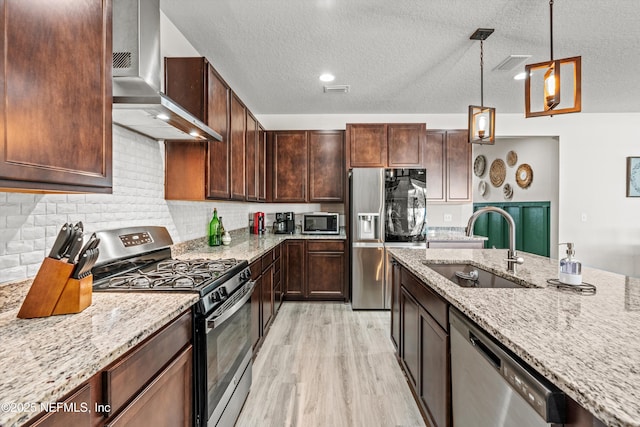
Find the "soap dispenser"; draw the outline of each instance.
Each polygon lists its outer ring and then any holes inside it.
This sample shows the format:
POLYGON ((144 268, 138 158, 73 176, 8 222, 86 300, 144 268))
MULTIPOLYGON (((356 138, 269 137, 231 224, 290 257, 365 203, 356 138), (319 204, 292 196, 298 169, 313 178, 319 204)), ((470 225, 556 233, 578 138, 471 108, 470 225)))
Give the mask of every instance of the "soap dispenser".
POLYGON ((567 256, 559 261, 559 276, 558 278, 561 283, 571 285, 578 285, 582 284, 581 266, 581 262, 574 258, 575 252, 573 243, 562 243, 559 245, 566 245, 567 249, 566 252, 567 256))

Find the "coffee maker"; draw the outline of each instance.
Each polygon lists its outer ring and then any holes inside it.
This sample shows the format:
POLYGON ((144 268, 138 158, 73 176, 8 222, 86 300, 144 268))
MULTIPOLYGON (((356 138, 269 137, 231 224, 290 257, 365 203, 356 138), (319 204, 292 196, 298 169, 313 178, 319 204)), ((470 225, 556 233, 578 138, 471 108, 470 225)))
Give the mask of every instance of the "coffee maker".
POLYGON ((251 218, 250 216, 250 222, 249 226, 251 234, 264 234, 266 230, 265 221, 265 216, 264 212, 255 212, 251 218))
POLYGON ((275 221, 273 224, 273 230, 274 234, 295 234, 295 214, 292 212, 280 212, 275 214, 275 221))

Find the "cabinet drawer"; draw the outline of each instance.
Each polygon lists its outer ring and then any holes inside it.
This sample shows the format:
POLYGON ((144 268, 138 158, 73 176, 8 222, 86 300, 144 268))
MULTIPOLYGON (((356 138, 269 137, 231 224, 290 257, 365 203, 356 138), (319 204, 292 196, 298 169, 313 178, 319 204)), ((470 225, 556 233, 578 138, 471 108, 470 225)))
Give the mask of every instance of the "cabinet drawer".
POLYGON ((402 269, 401 280, 402 285, 418 302, 438 323, 443 328, 448 332, 448 315, 447 302, 431 290, 412 274, 405 269, 402 269))
POLYGON ((141 389, 183 348, 191 341, 192 333, 192 317, 191 312, 187 311, 157 333, 138 346, 131 352, 127 354, 109 368, 105 369, 103 376, 105 394, 104 398, 106 404, 110 405, 111 413, 115 413, 141 389))
POLYGON ((92 411, 96 408, 91 407, 91 388, 89 383, 87 383, 69 397, 62 402, 70 407, 76 406, 77 411, 72 411, 62 410, 55 412, 50 412, 42 418, 35 422, 31 427, 55 427, 84 426, 89 427, 91 424, 92 411), (83 412, 83 405, 86 405, 89 411, 83 412))
POLYGON ((262 270, 263 272, 273 263, 274 259, 274 252, 275 251, 271 250, 269 252, 261 257, 262 270))
POLYGON ((307 241, 307 249, 309 252, 322 251, 344 251, 344 247, 345 245, 344 241, 340 240, 328 240, 324 241, 307 241))
POLYGON ((280 258, 281 252, 281 244, 278 244, 273 250, 273 256, 274 260, 278 260, 280 258))

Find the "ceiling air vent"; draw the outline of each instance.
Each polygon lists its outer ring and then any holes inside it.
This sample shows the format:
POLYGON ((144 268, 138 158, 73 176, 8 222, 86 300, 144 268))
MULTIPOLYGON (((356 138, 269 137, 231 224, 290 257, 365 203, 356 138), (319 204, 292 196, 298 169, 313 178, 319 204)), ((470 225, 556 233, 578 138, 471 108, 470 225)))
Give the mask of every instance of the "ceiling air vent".
POLYGON ((327 93, 349 93, 350 91, 350 85, 325 85, 324 88, 324 92, 327 93))
POLYGON ((530 55, 510 55, 493 69, 495 71, 510 71, 514 69, 523 63, 532 56, 530 55))

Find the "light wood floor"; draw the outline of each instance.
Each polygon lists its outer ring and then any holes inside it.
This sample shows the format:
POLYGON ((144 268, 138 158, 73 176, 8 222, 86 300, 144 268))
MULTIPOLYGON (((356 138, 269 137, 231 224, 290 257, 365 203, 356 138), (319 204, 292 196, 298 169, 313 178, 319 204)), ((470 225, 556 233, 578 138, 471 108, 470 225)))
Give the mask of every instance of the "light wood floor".
POLYGON ((351 306, 343 303, 313 303, 290 302, 283 304, 253 364, 253 381, 250 393, 237 422, 237 427, 298 426, 310 427, 393 426, 425 426, 422 418, 394 354, 394 349, 390 339, 390 313, 386 311, 352 311, 351 306))

